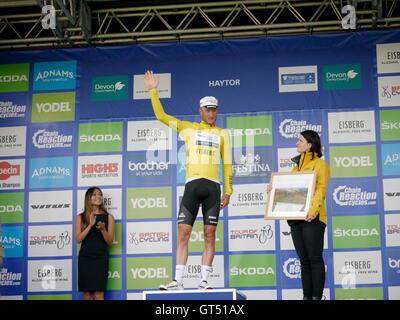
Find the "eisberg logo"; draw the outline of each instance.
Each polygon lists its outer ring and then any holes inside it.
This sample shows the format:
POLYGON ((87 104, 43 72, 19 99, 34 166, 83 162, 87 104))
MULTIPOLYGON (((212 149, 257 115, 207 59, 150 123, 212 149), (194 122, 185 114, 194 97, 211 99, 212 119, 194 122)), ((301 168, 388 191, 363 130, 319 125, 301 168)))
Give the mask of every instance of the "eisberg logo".
POLYGON ((72 146, 72 142, 73 136, 71 135, 65 135, 56 131, 48 131, 44 129, 40 129, 36 131, 32 137, 32 142, 35 147, 39 149, 44 149, 63 148, 67 148, 72 146))
POLYGON ((279 131, 281 135, 285 138, 289 139, 290 138, 298 138, 299 135, 302 131, 307 130, 312 130, 318 132, 316 133, 321 133, 322 131, 322 127, 321 125, 317 125, 306 123, 308 122, 304 120, 296 121, 298 120, 289 119, 285 119, 280 123, 279 127, 279 131))
POLYGON ((363 191, 358 187, 354 188, 343 185, 336 188, 333 193, 333 201, 340 206, 357 206, 372 205, 376 205, 377 201, 376 202, 377 196, 377 192, 371 192, 363 191))

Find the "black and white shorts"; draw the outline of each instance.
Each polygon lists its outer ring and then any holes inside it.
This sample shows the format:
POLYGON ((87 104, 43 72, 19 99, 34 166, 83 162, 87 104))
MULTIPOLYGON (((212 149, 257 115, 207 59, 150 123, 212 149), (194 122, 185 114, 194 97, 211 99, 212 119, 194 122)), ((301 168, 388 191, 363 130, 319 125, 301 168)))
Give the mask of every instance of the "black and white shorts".
POLYGON ((178 224, 187 224, 193 226, 201 203, 203 216, 204 225, 213 225, 217 226, 219 217, 221 198, 221 188, 219 184, 213 181, 204 178, 200 178, 187 183, 184 192, 178 215, 178 224))

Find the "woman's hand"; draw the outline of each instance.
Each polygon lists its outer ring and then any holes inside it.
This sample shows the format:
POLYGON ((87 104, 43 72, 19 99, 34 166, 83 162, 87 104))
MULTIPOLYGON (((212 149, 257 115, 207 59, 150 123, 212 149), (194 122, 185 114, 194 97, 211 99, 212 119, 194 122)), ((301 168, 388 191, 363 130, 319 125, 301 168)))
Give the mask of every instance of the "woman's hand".
POLYGON ((100 230, 101 231, 102 231, 106 230, 105 225, 105 223, 101 221, 100 221, 96 224, 96 228, 100 230))
POLYGON ((309 214, 307 214, 305 221, 308 222, 310 222, 315 219, 315 217, 309 214))

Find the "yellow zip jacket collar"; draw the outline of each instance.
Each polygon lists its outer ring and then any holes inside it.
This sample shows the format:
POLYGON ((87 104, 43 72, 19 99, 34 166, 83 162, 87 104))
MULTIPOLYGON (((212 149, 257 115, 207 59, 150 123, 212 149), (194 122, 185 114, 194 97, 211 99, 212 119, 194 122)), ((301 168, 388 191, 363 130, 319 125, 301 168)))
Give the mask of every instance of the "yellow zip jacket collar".
POLYGON ((292 172, 305 171, 316 171, 317 173, 316 183, 314 195, 309 213, 311 215, 315 217, 319 214, 319 220, 325 223, 327 223, 325 202, 327 185, 328 185, 330 177, 330 168, 328 164, 315 153, 309 152, 305 152, 300 155, 292 159, 297 165, 293 168, 292 172))

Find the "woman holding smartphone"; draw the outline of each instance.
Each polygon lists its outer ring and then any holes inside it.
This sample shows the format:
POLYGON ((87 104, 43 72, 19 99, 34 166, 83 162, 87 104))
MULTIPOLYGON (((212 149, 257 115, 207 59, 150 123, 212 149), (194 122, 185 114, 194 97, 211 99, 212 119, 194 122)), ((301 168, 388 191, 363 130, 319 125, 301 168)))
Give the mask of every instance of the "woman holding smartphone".
POLYGON ((104 300, 104 292, 106 288, 108 276, 108 247, 114 242, 115 228, 115 224, 114 217, 106 211, 103 201, 103 194, 100 188, 96 187, 92 187, 87 190, 85 196, 84 211, 77 216, 75 229, 77 243, 82 243, 78 257, 78 290, 83 292, 84 300, 104 300))

